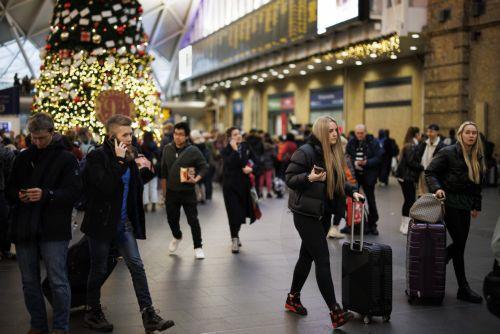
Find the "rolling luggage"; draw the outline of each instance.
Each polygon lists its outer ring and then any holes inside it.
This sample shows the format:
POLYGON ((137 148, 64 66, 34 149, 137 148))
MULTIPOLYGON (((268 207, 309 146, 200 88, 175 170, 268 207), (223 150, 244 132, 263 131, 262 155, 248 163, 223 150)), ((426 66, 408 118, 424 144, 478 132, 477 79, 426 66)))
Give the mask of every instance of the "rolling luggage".
POLYGON ((441 304, 445 294, 446 270, 446 230, 445 226, 442 222, 443 212, 443 204, 442 200, 437 200, 434 195, 428 194, 428 202, 417 201, 410 211, 410 215, 411 219, 407 236, 406 273, 407 282, 406 293, 410 304, 417 301, 429 302, 435 304, 441 304), (416 219, 417 215, 413 214, 417 211, 420 213, 420 219, 416 219), (415 210, 420 205, 420 210, 415 210))
POLYGON ((417 222, 412 220, 409 226, 409 230, 407 240, 407 290, 408 300, 410 304, 417 300, 439 304, 443 301, 445 293, 446 269, 446 232, 445 225, 441 223, 433 224, 422 222, 417 222))
MULTIPOLYGON (((83 306, 86 304, 86 298, 87 282, 90 269, 90 259, 89 244, 87 239, 84 235, 80 241, 70 247, 68 251, 67 261, 68 271, 68 277, 71 289, 71 308, 83 306)), ((111 248, 108 258, 107 272, 104 281, 107 279, 114 269, 117 263, 117 251, 111 248)), ((48 301, 52 304, 52 292, 47 278, 45 278, 42 283, 42 289, 44 294, 48 301)))
POLYGON ((391 247, 387 245, 363 242, 364 218, 362 214, 361 223, 361 241, 354 241, 354 229, 351 229, 351 238, 350 242, 345 242, 342 247, 342 301, 344 309, 353 311, 362 315, 366 324, 370 323, 373 316, 382 316, 384 321, 389 321, 392 310, 392 251, 391 247))

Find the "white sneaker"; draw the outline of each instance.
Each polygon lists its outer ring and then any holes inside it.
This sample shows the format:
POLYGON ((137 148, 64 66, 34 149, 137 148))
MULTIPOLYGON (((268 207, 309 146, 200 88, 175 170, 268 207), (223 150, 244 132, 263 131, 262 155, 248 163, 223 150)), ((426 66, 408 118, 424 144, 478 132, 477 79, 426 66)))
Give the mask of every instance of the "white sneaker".
POLYGON ((239 238, 232 238, 232 249, 231 247, 232 253, 239 253, 239 238))
POLYGON ((409 234, 408 233, 408 231, 410 219, 409 217, 403 217, 402 225, 400 229, 402 234, 405 235, 409 234))
POLYGON ((202 248, 197 248, 195 249, 194 250, 195 254, 195 258, 199 260, 204 259, 205 257, 205 255, 202 248))
POLYGON ((170 242, 169 247, 169 252, 172 254, 176 252, 180 243, 183 240, 181 239, 177 239, 175 238, 170 242))
POLYGON ((345 238, 345 235, 339 232, 338 226, 332 225, 329 230, 328 235, 329 238, 341 239, 345 238))

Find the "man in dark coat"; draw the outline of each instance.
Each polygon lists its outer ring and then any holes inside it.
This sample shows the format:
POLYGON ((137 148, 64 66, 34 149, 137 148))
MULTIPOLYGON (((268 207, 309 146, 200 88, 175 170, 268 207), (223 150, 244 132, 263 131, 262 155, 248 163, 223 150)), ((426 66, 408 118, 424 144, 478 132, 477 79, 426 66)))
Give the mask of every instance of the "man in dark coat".
POLYGON ((183 206, 191 230, 194 246, 195 258, 200 260, 205 258, 202 246, 201 230, 198 218, 195 184, 202 180, 206 175, 208 167, 205 158, 199 149, 190 143, 189 138, 190 130, 187 123, 183 122, 175 124, 174 129, 173 142, 165 146, 162 156, 161 168, 162 184, 162 189, 165 196, 165 203, 168 223, 172 232, 174 238, 169 245, 169 251, 171 254, 175 253, 182 239, 182 233, 180 227, 180 210, 183 206))
POLYGON ((111 248, 115 246, 123 257, 132 276, 135 291, 142 315, 143 325, 147 332, 158 330, 162 331, 174 326, 173 320, 164 320, 158 315, 153 307, 146 276, 136 239, 145 239, 145 216, 143 204, 143 183, 152 179, 155 175, 151 170, 151 163, 143 157, 138 158, 132 144, 132 136, 131 119, 122 115, 114 115, 106 122, 106 129, 108 136, 103 145, 89 153, 83 175, 85 191, 87 199, 87 207, 82 225, 82 230, 88 237, 91 260, 91 265, 87 288, 87 303, 88 307, 84 320, 87 327, 99 331, 112 331, 114 326, 105 319, 100 302, 100 290, 107 273, 108 256, 111 248))
MULTIPOLYGON (((355 137, 350 140, 346 147, 346 153, 350 156, 353 165, 355 169, 356 179, 366 195, 369 209, 368 221, 364 231, 367 234, 378 235, 377 222, 379 218, 375 198, 375 187, 379 173, 383 151, 378 142, 372 135, 367 134, 366 126, 362 124, 355 126, 355 137)), ((349 233, 348 226, 341 233, 349 233)))
POLYGON ((31 334, 48 333, 48 321, 40 281, 40 257, 46 268, 48 278, 53 294, 53 304, 54 311, 52 333, 69 333, 70 289, 67 273, 67 254, 69 241, 71 237, 71 217, 73 205, 80 195, 81 189, 81 180, 77 160, 71 153, 66 150, 59 134, 54 133, 54 124, 51 117, 44 113, 38 113, 29 118, 28 127, 33 145, 19 154, 15 160, 6 193, 13 206, 13 240, 16 245, 17 257, 22 279, 25 302, 31 317, 31 334))
POLYGON ((3 258, 10 259, 14 259, 15 255, 10 252, 11 246, 11 242, 8 233, 8 219, 10 208, 5 195, 6 184, 11 172, 15 156, 14 152, 3 145, 0 137, 0 260, 3 258))
MULTIPOLYGON (((446 146, 443 141, 439 135, 440 127, 436 124, 430 124, 427 128, 427 139, 419 144, 417 147, 416 158, 418 163, 422 164, 422 170, 425 170, 429 165, 433 158, 440 150, 446 146)), ((424 172, 419 175, 417 195, 420 196, 428 192, 428 188, 425 179, 424 172)))

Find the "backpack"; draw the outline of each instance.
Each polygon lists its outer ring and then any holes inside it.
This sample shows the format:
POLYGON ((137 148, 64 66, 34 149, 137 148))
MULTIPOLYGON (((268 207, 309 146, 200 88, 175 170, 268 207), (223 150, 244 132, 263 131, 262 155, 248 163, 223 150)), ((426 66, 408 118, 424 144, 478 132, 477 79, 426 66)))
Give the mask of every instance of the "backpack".
MULTIPOLYGON (((79 168, 80 176, 82 177, 83 181, 83 187, 82 192, 80 197, 74 205, 74 208, 78 211, 86 211, 87 203, 88 202, 87 195, 85 180, 84 175, 85 177, 87 162, 87 156, 86 156, 81 160, 79 162, 79 168)), ((102 152, 98 154, 102 154, 105 159, 105 165, 109 164, 108 163, 108 158, 106 154, 105 153, 99 150, 95 150, 96 154, 98 152, 102 152)))

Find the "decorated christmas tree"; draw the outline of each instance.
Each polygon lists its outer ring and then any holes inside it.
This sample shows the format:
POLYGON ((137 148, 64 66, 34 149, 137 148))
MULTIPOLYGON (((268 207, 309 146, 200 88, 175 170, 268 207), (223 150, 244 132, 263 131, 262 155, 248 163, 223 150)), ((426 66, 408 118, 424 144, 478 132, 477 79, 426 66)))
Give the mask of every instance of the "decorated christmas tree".
POLYGON ((103 122, 113 114, 118 113, 129 115, 134 119, 134 127, 148 131, 152 131, 154 118, 160 113, 160 105, 159 94, 154 84, 150 65, 153 59, 146 51, 148 37, 143 31, 141 14, 143 9, 137 0, 58 0, 55 6, 46 47, 39 53, 43 60, 40 77, 35 86, 36 92, 33 107, 34 112, 47 112, 52 115, 59 131, 84 126, 90 128, 95 134, 104 135, 103 122))

